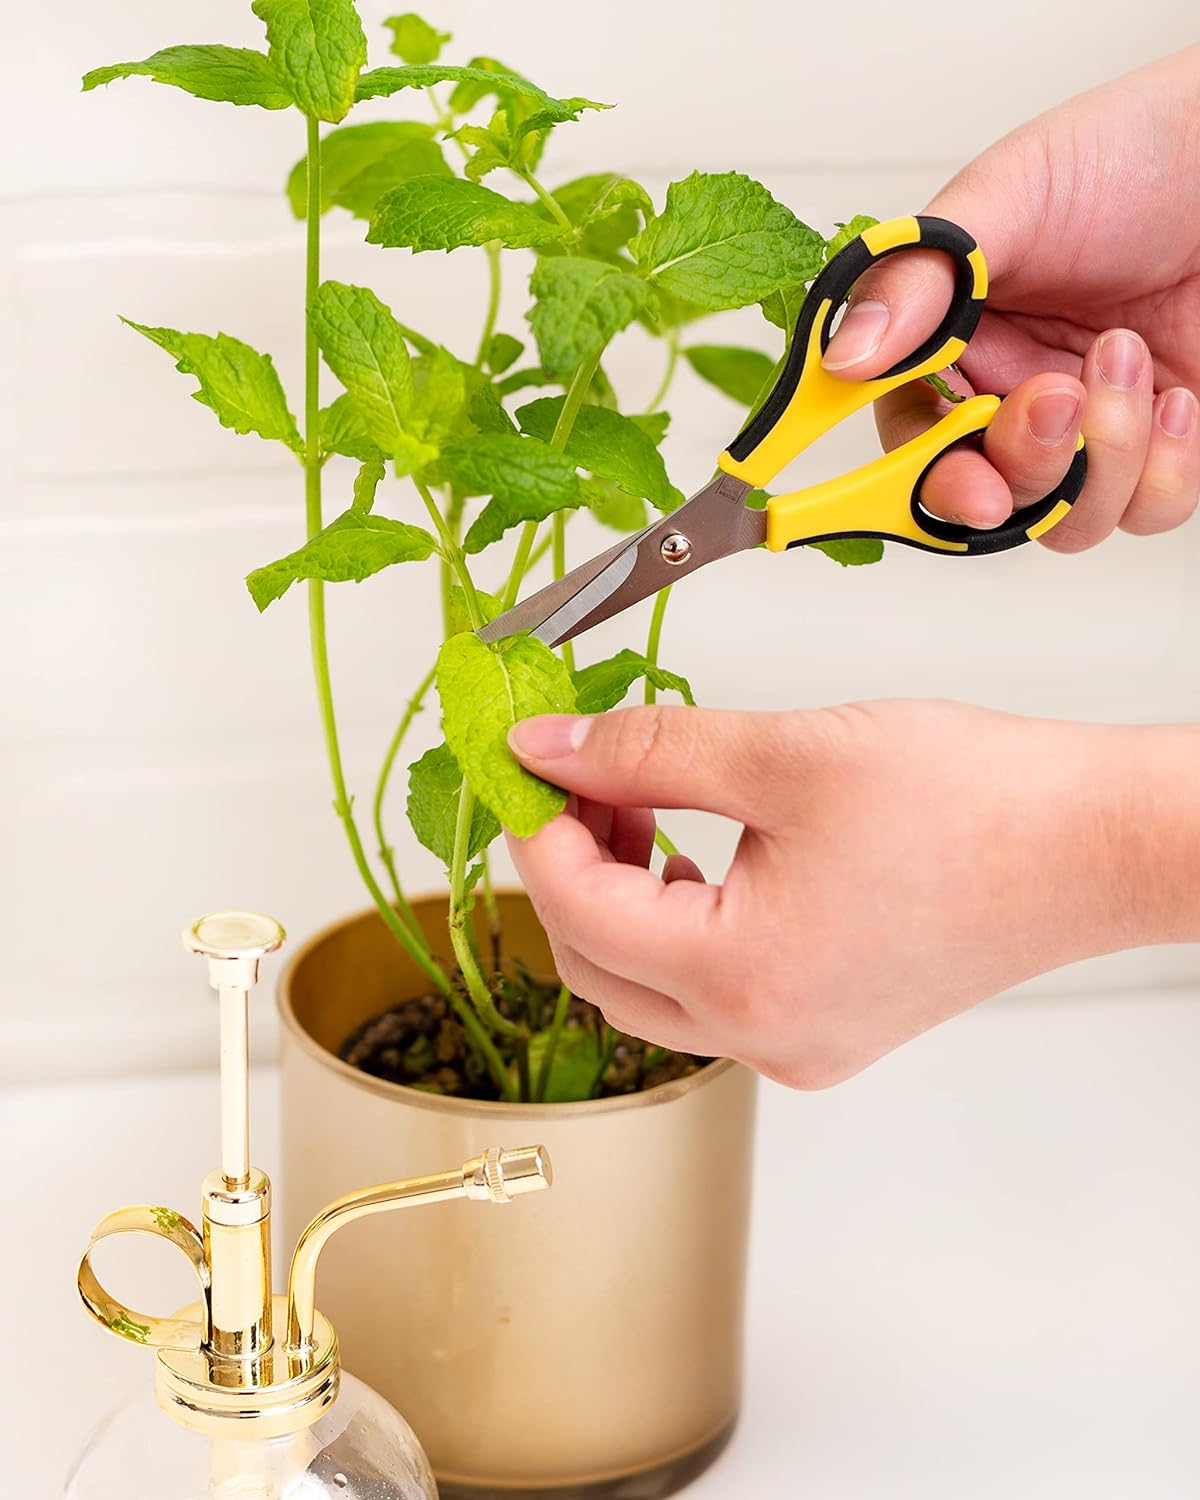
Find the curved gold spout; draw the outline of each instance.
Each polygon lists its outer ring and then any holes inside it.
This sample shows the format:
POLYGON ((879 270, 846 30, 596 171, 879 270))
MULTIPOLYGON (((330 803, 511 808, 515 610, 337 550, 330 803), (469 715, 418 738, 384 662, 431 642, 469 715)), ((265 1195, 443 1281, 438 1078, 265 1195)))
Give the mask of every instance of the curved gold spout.
POLYGON ((542 1145, 503 1150, 493 1147, 453 1171, 377 1185, 335 1200, 319 1212, 304 1230, 294 1252, 289 1276, 287 1354, 302 1355, 313 1345, 316 1274, 320 1254, 332 1234, 352 1221, 368 1215, 393 1209, 464 1198, 505 1204, 520 1195, 545 1189, 553 1183, 550 1158, 542 1145))

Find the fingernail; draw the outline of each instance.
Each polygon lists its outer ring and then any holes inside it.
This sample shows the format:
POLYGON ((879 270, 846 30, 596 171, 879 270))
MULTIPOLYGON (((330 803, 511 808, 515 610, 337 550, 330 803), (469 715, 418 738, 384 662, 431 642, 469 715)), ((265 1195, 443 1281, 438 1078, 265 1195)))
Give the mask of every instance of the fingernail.
POLYGON ((1080 403, 1078 395, 1072 391, 1050 390, 1035 397, 1029 409, 1028 426, 1032 436, 1040 443, 1051 446, 1061 443, 1075 423, 1079 413, 1080 403))
POLYGON ((1127 329, 1117 328, 1111 333, 1106 333, 1101 340, 1096 359, 1101 374, 1116 391, 1131 391, 1138 382, 1146 356, 1146 347, 1136 333, 1130 333, 1127 329))
POLYGON ((519 758, 543 760, 563 757, 579 749, 592 726, 592 717, 585 715, 545 715, 525 720, 513 726, 507 736, 509 746, 519 758))
POLYGON ((830 341, 822 361, 824 368, 831 371, 837 371, 859 362, 874 353, 879 346, 887 329, 890 315, 887 305, 875 299, 868 299, 850 304, 830 341))
POLYGON ((1183 438, 1189 435, 1195 425, 1197 410, 1197 398, 1190 390, 1183 388, 1176 388, 1167 392, 1162 402, 1159 413, 1159 426, 1169 435, 1176 438, 1183 438))

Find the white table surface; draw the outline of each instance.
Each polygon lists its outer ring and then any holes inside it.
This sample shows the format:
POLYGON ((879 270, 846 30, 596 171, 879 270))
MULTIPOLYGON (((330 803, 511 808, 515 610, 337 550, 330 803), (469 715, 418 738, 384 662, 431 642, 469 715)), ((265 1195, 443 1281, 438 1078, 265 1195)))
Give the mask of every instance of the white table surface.
MULTIPOLYGON (((1191 1500, 1200 1490, 1200 1423, 1196 1420, 1200 1339, 1200 1192, 1195 1171, 1200 1122, 1200 997, 1169 995, 994 1003, 927 1036, 837 1090, 807 1096, 764 1087, 751 1270, 747 1393, 741 1427, 723 1459, 688 1492, 689 1500, 795 1497, 834 1500, 1191 1500)), ((5 1346, 0 1385, 4 1494, 29 1500, 56 1495, 72 1454, 111 1402, 150 1374, 148 1356, 101 1336, 76 1305, 73 1266, 92 1222, 110 1208, 138 1199, 189 1208, 214 1157, 215 1076, 198 1073, 9 1091, 0 1102, 0 1131, 9 1183, 0 1238, 5 1346)), ((189 1294, 188 1273, 166 1249, 147 1241, 147 1270, 157 1301, 138 1283, 144 1304, 166 1308, 189 1294)), ((255 1159, 269 1169, 276 1160, 276 1076, 257 1071, 255 1159)))

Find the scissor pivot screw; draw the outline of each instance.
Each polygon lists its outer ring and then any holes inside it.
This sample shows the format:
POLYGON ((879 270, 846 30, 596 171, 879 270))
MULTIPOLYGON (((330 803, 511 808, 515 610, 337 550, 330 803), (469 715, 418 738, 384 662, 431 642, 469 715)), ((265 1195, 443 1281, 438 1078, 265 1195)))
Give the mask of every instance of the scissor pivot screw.
POLYGON ((690 539, 681 533, 672 532, 663 539, 660 550, 663 560, 670 565, 678 565, 687 561, 691 557, 692 547, 690 539))

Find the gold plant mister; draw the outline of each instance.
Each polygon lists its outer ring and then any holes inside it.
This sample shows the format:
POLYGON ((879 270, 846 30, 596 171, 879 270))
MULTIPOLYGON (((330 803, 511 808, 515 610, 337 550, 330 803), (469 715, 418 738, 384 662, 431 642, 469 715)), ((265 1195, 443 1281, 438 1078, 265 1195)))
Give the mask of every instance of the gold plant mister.
POLYGON ((317 1500, 434 1500, 438 1491, 422 1448, 404 1419, 374 1391, 341 1369, 336 1331, 315 1305, 320 1252, 334 1232, 365 1215, 458 1199, 500 1204, 551 1185, 551 1166, 542 1146, 489 1150, 448 1171, 371 1186, 327 1204, 302 1232, 292 1255, 286 1295, 271 1292, 271 1182, 250 1160, 248 1003, 261 959, 281 947, 285 934, 278 922, 256 913, 228 912, 205 916, 183 932, 184 948, 207 961, 210 984, 220 998, 221 1163, 202 1183, 200 1227, 173 1209, 148 1204, 121 1208, 101 1219, 79 1264, 78 1289, 86 1310, 112 1334, 155 1351, 153 1394, 144 1389, 101 1426, 67 1481, 66 1500, 317 1500), (92 1264, 98 1243, 129 1231, 157 1235, 185 1254, 198 1280, 199 1299, 169 1318, 135 1311, 106 1291, 92 1264))

